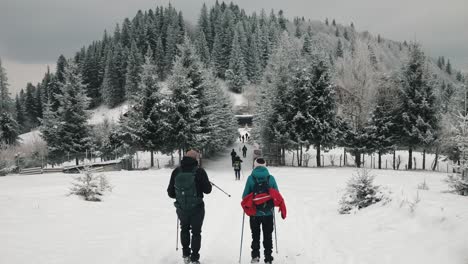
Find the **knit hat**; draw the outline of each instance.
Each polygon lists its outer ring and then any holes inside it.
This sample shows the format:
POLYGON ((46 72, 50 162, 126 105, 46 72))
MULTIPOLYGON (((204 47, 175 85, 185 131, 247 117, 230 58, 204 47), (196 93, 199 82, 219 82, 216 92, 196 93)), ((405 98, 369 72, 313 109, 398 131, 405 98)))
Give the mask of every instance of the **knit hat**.
POLYGON ((266 161, 262 158, 257 158, 254 162, 254 166, 255 168, 261 166, 265 167, 266 165, 266 161))
POLYGON ((195 150, 190 150, 186 152, 185 156, 188 157, 192 158, 196 160, 199 158, 199 153, 195 150))

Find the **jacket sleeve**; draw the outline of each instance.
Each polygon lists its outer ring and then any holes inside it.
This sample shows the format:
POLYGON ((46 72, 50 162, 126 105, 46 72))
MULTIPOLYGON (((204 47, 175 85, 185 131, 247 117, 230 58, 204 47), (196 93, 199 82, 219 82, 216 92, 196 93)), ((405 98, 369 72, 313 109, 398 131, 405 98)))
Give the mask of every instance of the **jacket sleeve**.
POLYGON ((210 182, 207 174, 205 170, 201 168, 198 170, 199 180, 200 186, 203 193, 207 194, 211 193, 212 189, 212 186, 210 182))
POLYGON ((270 187, 274 188, 275 190, 279 191, 275 178, 272 176, 270 178, 270 187))
POLYGON ((174 199, 176 198, 175 187, 175 177, 177 174, 178 168, 174 169, 171 175, 171 176, 168 188, 167 189, 168 195, 169 197, 174 199))
POLYGON ((242 197, 243 199, 253 191, 253 185, 252 178, 253 177, 249 176, 245 186, 244 191, 242 197))

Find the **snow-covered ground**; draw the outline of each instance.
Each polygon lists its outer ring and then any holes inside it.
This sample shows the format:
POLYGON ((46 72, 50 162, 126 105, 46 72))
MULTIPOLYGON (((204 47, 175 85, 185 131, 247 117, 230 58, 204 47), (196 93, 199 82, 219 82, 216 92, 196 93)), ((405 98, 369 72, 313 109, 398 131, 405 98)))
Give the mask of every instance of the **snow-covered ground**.
MULTIPOLYGON (((353 168, 312 168, 270 167, 270 173, 275 176, 288 208, 288 216, 285 220, 277 219, 278 254, 274 253, 275 263, 324 264, 413 264, 468 263, 468 205, 468 198, 446 193, 447 187, 442 181, 446 173, 375 170, 371 172, 377 175, 376 183, 391 188, 393 201, 385 206, 378 204, 351 215, 339 215, 337 211, 339 199, 347 179, 355 172, 353 168), (418 194, 421 200, 412 213, 408 205, 418 194), (429 191, 417 190, 416 186, 425 180, 429 187, 429 191)), ((142 171, 126 171, 105 173, 113 186, 113 192, 105 196, 102 203, 86 202, 75 196, 67 196, 73 175, 57 174, 0 177, 0 263, 17 264, 29 263, 44 264, 80 263, 145 264, 149 263, 168 264, 182 263, 181 252, 176 252, 176 217, 173 201, 167 197, 166 191, 171 169, 142 171)), ((238 263, 242 218, 240 203, 243 187, 251 165, 251 156, 245 158, 242 181, 234 181, 234 174, 230 166, 229 151, 214 160, 206 160, 204 164, 211 180, 230 194, 231 198, 214 188, 212 193, 206 196, 206 214, 202 236, 201 262, 208 264, 238 263)), ((250 232, 246 218, 242 263, 248 263, 250 252, 250 232)))

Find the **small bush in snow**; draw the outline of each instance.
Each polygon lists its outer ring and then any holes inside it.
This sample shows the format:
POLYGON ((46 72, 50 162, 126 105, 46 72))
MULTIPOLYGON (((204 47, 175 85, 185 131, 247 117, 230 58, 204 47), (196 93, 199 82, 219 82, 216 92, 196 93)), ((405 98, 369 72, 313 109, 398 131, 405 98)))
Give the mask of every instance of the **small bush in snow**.
POLYGON ((95 176, 88 166, 83 173, 75 179, 75 183, 72 183, 71 194, 82 196, 87 201, 101 201, 100 197, 107 191, 113 191, 107 179, 104 175, 95 176))
POLYGON ((405 196, 403 190, 401 194, 400 208, 402 208, 406 205, 411 213, 414 213, 418 204, 420 203, 421 199, 419 195, 419 191, 417 191, 416 196, 412 199, 407 199, 409 198, 405 196))
POLYGON ((463 179, 462 174, 455 174, 453 175, 448 175, 448 177, 444 180, 447 184, 448 183, 450 189, 458 194, 463 195, 468 195, 468 181, 463 179))
POLYGON ((374 176, 370 174, 366 168, 357 171, 357 175, 353 175, 351 179, 348 181, 345 193, 339 202, 340 206, 339 211, 340 214, 348 214, 352 211, 357 210, 364 208, 381 201, 388 201, 389 199, 384 189, 380 188, 380 187, 373 184, 374 176))
POLYGON ((424 182, 420 183, 417 187, 417 189, 422 190, 429 190, 429 188, 427 184, 425 179, 424 178, 424 182))

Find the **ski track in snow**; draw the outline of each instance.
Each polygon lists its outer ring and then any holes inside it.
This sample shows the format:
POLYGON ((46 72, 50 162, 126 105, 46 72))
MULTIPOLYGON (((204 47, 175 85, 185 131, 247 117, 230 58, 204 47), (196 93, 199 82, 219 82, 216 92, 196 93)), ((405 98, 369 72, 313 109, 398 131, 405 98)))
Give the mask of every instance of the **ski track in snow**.
MULTIPOLYGON (((467 198, 445 193, 446 185, 440 181, 446 175, 432 172, 382 171, 375 170, 377 184, 388 186, 392 189, 394 196, 411 197, 416 193, 416 185, 425 179, 431 190, 420 191, 421 201, 414 214, 410 214, 407 208, 399 206, 399 200, 385 206, 375 205, 354 215, 339 215, 337 211, 339 198, 347 180, 355 171, 351 168, 326 168, 320 169, 279 167, 270 167, 270 173, 275 176, 288 208, 288 216, 285 221, 276 213, 278 250, 276 255, 274 232, 273 237, 275 263, 284 264, 392 264, 437 263, 464 264, 468 258, 466 251, 468 210, 466 206, 467 198)), ((86 202, 77 197, 67 195, 73 175, 56 174, 0 177, 0 263, 16 264, 29 263, 47 264, 78 263, 146 264, 150 263, 173 264, 183 263, 181 247, 176 252, 176 217, 173 200, 168 198, 166 191, 171 169, 106 173, 115 189, 100 203, 86 202)), ((211 194, 205 196, 206 212, 202 234, 201 263, 206 264, 223 263, 238 263, 243 213, 240 204, 243 187, 252 167, 252 146, 248 145, 248 158, 244 158, 241 181, 235 181, 228 150, 216 158, 204 161, 210 180, 230 194, 230 198, 215 187, 211 194)), ((249 263, 251 238, 248 217, 245 217, 242 263, 249 263)), ((233 147, 240 156, 242 144, 237 141, 233 147)))

